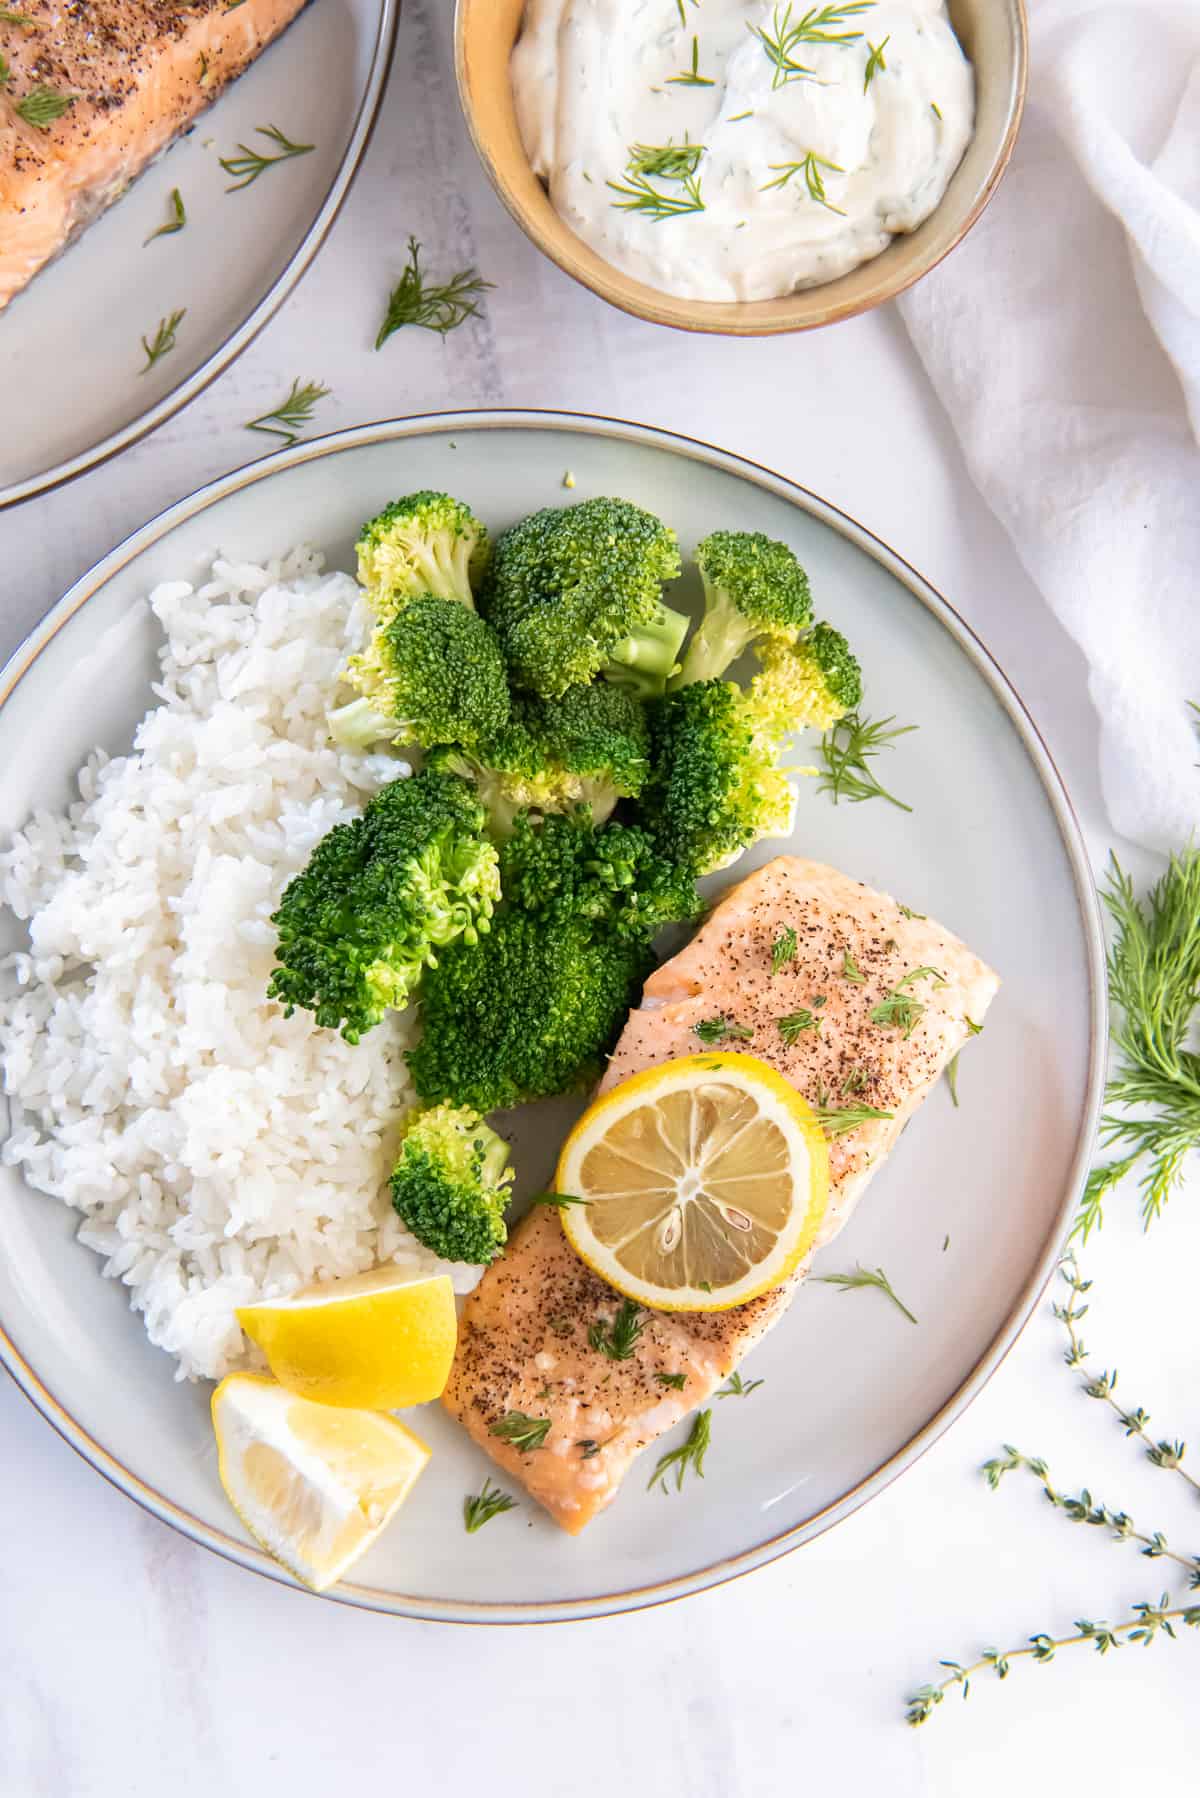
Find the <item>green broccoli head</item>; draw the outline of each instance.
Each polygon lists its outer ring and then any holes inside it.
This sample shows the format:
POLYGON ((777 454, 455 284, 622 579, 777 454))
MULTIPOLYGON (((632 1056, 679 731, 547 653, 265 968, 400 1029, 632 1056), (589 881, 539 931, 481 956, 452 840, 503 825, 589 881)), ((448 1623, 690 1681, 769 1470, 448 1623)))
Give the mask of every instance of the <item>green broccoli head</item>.
POLYGON ((597 828, 584 806, 569 816, 550 816, 537 827, 523 814, 500 852, 501 884, 506 903, 539 918, 551 932, 584 919, 598 936, 607 932, 647 941, 665 925, 693 920, 701 906, 690 871, 663 856, 646 830, 612 822, 597 828))
POLYGON ((661 585, 680 574, 680 561, 674 534, 658 519, 623 499, 599 498, 568 507, 542 510, 500 536, 480 594, 480 608, 496 628, 515 683, 551 699, 602 674, 644 694, 663 691, 688 625, 685 617, 662 604, 661 585))
POLYGON ((415 598, 376 631, 366 651, 350 660, 346 679, 359 690, 360 698, 330 713, 329 724, 333 739, 349 748, 364 749, 381 740, 430 746, 450 741, 473 744, 502 730, 509 718, 507 671, 495 634, 479 615, 455 603, 426 595, 415 598))
POLYGON ((545 700, 529 694, 514 695, 509 723, 465 755, 461 748, 438 752, 438 764, 474 779, 495 835, 507 835, 518 812, 528 809, 543 813, 565 812, 585 802, 599 823, 610 814, 619 798, 637 793, 649 774, 648 733, 643 703, 627 690, 602 682, 568 689, 559 699, 545 700))
POLYGON ((406 1123, 390 1184, 393 1206, 406 1227, 423 1245, 445 1261, 490 1264, 504 1245, 507 1234, 504 1218, 513 1172, 507 1165, 510 1146, 471 1109, 444 1104, 412 1114, 406 1123))
POLYGON ((267 992, 291 1013, 298 1006, 312 1011, 321 1027, 338 1028, 353 1043, 391 1008, 403 1007, 425 968, 435 965, 437 951, 458 939, 473 944, 486 929, 500 893, 496 850, 482 834, 483 809, 469 784, 444 774, 428 771, 384 787, 355 821, 335 827, 316 847, 306 868, 288 884, 273 919, 278 931, 277 964, 267 992))
POLYGON ((704 586, 706 613, 692 640, 674 686, 721 677, 755 640, 793 642, 812 620, 812 604, 807 576, 789 546, 758 533, 715 531, 697 545, 696 559, 704 586))
POLYGON ((359 578, 378 617, 387 619, 415 596, 426 594, 474 607, 473 589, 483 574, 489 551, 487 530, 464 503, 444 493, 421 491, 395 500, 362 527, 357 546, 359 578))
POLYGON ((516 908, 498 914, 489 933, 473 947, 461 941, 448 948, 424 979, 422 990, 422 1036, 408 1061, 417 1092, 424 1101, 466 1105, 481 1113, 584 1087, 595 1080, 654 959, 642 939, 610 933, 597 937, 585 920, 547 931, 545 920, 516 908))
POLYGON ((648 831, 667 860, 700 875, 728 865, 762 836, 785 836, 791 828, 795 795, 783 771, 776 766, 779 741, 750 700, 734 683, 711 680, 689 684, 655 702, 650 709, 652 775, 635 806, 635 821, 648 831))
POLYGON ((862 700, 861 670, 844 636, 827 623, 818 623, 807 637, 793 645, 769 639, 755 650, 762 668, 749 685, 748 700, 762 726, 778 738, 802 727, 826 731, 862 700))

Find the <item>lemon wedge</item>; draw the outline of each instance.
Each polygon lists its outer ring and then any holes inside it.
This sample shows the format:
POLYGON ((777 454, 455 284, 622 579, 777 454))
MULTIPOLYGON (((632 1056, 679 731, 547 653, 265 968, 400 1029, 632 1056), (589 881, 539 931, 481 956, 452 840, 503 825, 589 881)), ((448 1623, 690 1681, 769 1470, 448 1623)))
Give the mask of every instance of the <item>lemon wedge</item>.
POLYGON ((578 1123, 563 1148, 556 1175, 557 1190, 587 1202, 561 1208, 561 1223, 576 1253, 615 1290, 649 1308, 679 1311, 717 1311, 741 1304, 789 1278, 812 1245, 828 1199, 828 1156, 825 1138, 808 1105, 776 1071, 752 1055, 716 1052, 665 1062, 628 1079, 597 1100, 578 1123))
POLYGON ((276 1379, 296 1395, 329 1405, 381 1410, 399 1409, 437 1399, 447 1383, 456 1343, 457 1325, 452 1283, 446 1275, 414 1279, 394 1265, 350 1278, 308 1287, 288 1299, 239 1307, 236 1314, 244 1331, 261 1348, 276 1379))
POLYGON ((232 1506, 251 1535, 298 1578, 318 1591, 336 1582, 376 1540, 407 1495, 428 1460, 429 1448, 395 1419, 369 1412, 327 1407, 299 1398, 265 1375, 232 1374, 218 1385, 211 1401, 220 1477, 232 1506))

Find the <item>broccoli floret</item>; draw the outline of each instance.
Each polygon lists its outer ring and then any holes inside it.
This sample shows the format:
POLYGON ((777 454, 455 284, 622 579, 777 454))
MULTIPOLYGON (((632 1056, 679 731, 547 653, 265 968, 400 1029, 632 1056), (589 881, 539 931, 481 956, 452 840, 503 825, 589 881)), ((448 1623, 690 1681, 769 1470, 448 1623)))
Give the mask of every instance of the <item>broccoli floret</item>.
POLYGON ((472 744, 503 729, 509 718, 507 671, 494 632, 475 612, 441 598, 422 596, 411 600, 390 621, 380 626, 366 652, 351 659, 345 676, 362 696, 330 713, 328 723, 335 742, 361 750, 380 740, 429 746, 451 741, 472 744))
POLYGON ((319 1025, 339 1029, 353 1043, 390 1009, 405 1005, 424 968, 435 966, 437 950, 460 939, 472 945, 487 928, 500 891, 496 850, 482 835, 483 809, 469 784, 437 772, 425 772, 384 787, 355 821, 337 826, 318 843, 306 868, 288 884, 273 920, 278 930, 277 963, 267 991, 291 1013, 297 1006, 312 1010, 319 1025))
POLYGON ((705 590, 706 613, 689 645, 674 687, 719 677, 757 640, 793 642, 812 619, 812 604, 807 576, 789 546, 759 533, 716 531, 700 542, 695 555, 705 590))
POLYGON ((444 1104, 414 1113, 407 1122, 390 1182, 393 1206, 404 1224, 421 1243, 445 1261, 490 1264, 507 1240, 504 1214, 514 1173, 507 1165, 510 1146, 472 1110, 444 1104))
POLYGON ((767 730, 780 737, 792 730, 807 728, 826 731, 862 699, 861 669, 844 636, 827 623, 818 623, 807 637, 794 645, 768 640, 755 650, 762 668, 749 685, 749 700, 767 730))
POLYGON ((500 850, 501 885, 506 902, 542 919, 551 930, 585 919, 599 935, 608 932, 647 941, 664 925, 692 920, 702 907, 689 870, 664 858, 646 830, 613 822, 597 828, 584 806, 569 816, 551 816, 536 828, 526 815, 517 820, 513 834, 500 850))
POLYGON ((543 813, 565 812, 585 802, 598 823, 608 817, 619 798, 638 793, 649 774, 648 734, 643 703, 625 690, 603 682, 570 689, 558 699, 544 700, 528 694, 514 696, 509 724, 465 754, 461 747, 437 752, 436 764, 475 781, 495 835, 507 835, 518 812, 528 809, 543 813))
POLYGON ((484 1113, 586 1086, 601 1073, 603 1054, 611 1047, 654 959, 642 939, 610 933, 597 936, 585 920, 548 930, 544 919, 515 908, 497 915, 488 934, 472 947, 461 940, 448 948, 424 979, 422 990, 422 1038, 408 1059, 417 1094, 426 1102, 445 1101, 484 1113))
POLYGON ((780 739, 769 713, 733 683, 712 680, 689 684, 655 702, 650 709, 652 775, 635 809, 635 818, 651 835, 662 855, 698 875, 729 865, 753 842, 764 836, 783 836, 790 832, 796 795, 776 763, 780 739))
POLYGON ((674 534, 659 520, 630 502, 603 497, 565 508, 542 510, 500 536, 480 593, 480 609, 497 630, 515 683, 550 699, 601 674, 644 694, 660 692, 674 669, 688 620, 662 603, 661 585, 680 574, 680 561, 674 534))
POLYGON ((478 584, 488 559, 488 531, 465 504, 444 493, 422 491, 397 499, 362 527, 357 546, 359 577, 378 617, 386 620, 411 598, 424 594, 460 602, 473 609, 473 586, 478 584))

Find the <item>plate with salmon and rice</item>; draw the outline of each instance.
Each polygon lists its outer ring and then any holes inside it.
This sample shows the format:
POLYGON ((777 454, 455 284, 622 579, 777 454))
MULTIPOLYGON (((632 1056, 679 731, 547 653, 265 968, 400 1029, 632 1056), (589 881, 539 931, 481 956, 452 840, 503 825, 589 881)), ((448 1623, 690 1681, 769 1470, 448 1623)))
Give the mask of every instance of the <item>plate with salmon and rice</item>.
POLYGON ((718 450, 641 425, 537 412, 479 412, 382 423, 302 445, 218 481, 144 527, 61 600, 0 678, 0 1076, 0 1360, 67 1441, 146 1508, 240 1564, 368 1608, 454 1621, 538 1621, 613 1613, 702 1589, 798 1547, 880 1491, 959 1415, 1015 1340, 1050 1274, 1085 1171, 1099 1103, 1105 1033, 1102 933, 1080 833, 1047 752, 1004 676, 943 598, 868 531, 791 482, 718 450))
POLYGON ((333 223, 370 136, 394 40, 400 0, 189 0, 22 0, 0 8, 0 374, 10 428, 0 442, 0 507, 43 491, 121 450, 188 402, 247 346, 305 271, 333 223))

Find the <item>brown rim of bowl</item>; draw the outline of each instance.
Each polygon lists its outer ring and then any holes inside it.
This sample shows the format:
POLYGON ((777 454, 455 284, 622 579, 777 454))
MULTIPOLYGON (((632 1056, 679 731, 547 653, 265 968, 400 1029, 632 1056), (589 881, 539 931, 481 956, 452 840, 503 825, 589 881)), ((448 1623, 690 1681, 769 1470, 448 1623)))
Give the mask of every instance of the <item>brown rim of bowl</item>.
MULTIPOLYGON (((789 320, 708 316, 709 311, 728 314, 762 305, 778 306, 783 298, 803 303, 826 290, 821 285, 765 302, 711 302, 686 300, 649 287, 608 263, 563 224, 561 244, 519 202, 479 129, 473 100, 464 21, 468 7, 481 0, 455 0, 454 43, 455 71, 460 104, 474 148, 502 205, 533 244, 569 278, 626 314, 652 323, 699 334, 759 337, 812 330, 853 318, 898 297, 940 264, 959 245, 988 206, 1010 162, 1021 125, 1028 90, 1029 36, 1026 0, 1011 0, 1016 18, 1016 54, 1006 130, 984 182, 958 230, 926 260, 904 270, 887 289, 829 305, 816 317, 789 320)), ((830 289, 857 273, 857 269, 827 285, 830 289)))
MULTIPOLYGON (((1087 1079, 1071 1165, 1056 1217, 1031 1272, 974 1367, 909 1441, 821 1511, 742 1550, 663 1581, 576 1599, 502 1603, 434 1599, 342 1583, 319 1596, 338 1603, 419 1620, 484 1625, 578 1621, 628 1613, 690 1596, 770 1564, 846 1519, 910 1468, 966 1410, 1004 1361, 1035 1311, 1055 1272, 1065 1235, 1090 1162, 1103 1097, 1108 1030, 1104 935, 1095 883, 1082 832, 1061 775, 1022 699, 976 634, 945 597, 908 562, 859 522, 804 487, 757 462, 680 433, 602 416, 548 410, 490 408, 379 421, 299 444, 217 478, 165 509, 121 543, 69 589, 0 669, 0 707, 53 637, 106 581, 182 522, 218 500, 287 468, 371 443, 438 433, 517 429, 556 429, 638 442, 733 472, 837 531, 886 569, 937 619, 992 690, 1038 774, 1072 870, 1088 969, 1090 1034, 1087 1079)), ((0 1362, 37 1410, 81 1457, 145 1510, 229 1561, 298 1591, 308 1591, 263 1551, 198 1518, 129 1470, 79 1424, 8 1336, 0 1319, 0 1362)))

